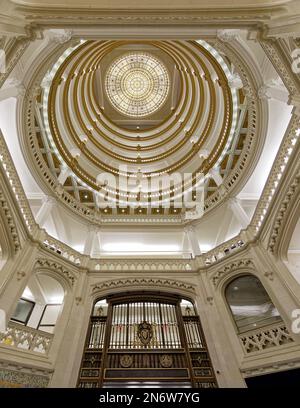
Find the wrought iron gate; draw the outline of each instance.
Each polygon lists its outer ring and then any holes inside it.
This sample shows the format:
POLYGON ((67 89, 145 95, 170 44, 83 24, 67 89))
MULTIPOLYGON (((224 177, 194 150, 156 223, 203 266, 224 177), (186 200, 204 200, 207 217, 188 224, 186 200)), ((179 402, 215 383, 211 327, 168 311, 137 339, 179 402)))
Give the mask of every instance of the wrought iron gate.
POLYGON ((115 383, 145 382, 153 381, 175 383, 189 384, 194 387, 205 388, 216 388, 217 384, 199 318, 192 303, 177 296, 153 293, 133 293, 125 296, 113 296, 101 301, 96 302, 91 318, 78 380, 78 387, 88 388, 102 387, 115 383))

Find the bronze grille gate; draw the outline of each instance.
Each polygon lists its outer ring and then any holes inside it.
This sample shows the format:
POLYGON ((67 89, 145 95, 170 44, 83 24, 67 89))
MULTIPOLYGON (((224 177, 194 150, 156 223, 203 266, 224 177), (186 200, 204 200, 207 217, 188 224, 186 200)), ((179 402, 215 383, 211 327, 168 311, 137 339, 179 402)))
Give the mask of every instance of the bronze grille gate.
POLYGON ((106 316, 91 316, 90 322, 78 380, 78 387, 83 388, 103 387, 118 383, 141 382, 155 381, 168 383, 189 384, 194 387, 201 388, 216 388, 217 384, 199 318, 196 314, 194 307, 186 309, 186 313, 182 313, 181 298, 174 295, 165 295, 152 293, 132 294, 125 296, 112 296, 106 299, 108 306, 106 316))

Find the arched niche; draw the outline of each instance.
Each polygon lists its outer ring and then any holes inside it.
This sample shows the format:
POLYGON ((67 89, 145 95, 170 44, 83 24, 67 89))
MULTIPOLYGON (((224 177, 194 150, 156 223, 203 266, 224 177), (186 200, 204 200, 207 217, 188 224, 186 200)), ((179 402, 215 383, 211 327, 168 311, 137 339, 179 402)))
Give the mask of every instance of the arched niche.
POLYGON ((261 282, 254 274, 245 274, 234 277, 225 286, 224 293, 227 304, 229 308, 238 333, 242 333, 248 331, 264 327, 282 320, 281 316, 261 282))
POLYGON ((41 271, 32 275, 21 297, 18 301, 16 308, 12 316, 11 320, 18 323, 32 328, 50 333, 54 333, 55 327, 62 312, 65 296, 65 289, 60 281, 52 274, 45 271, 41 271))

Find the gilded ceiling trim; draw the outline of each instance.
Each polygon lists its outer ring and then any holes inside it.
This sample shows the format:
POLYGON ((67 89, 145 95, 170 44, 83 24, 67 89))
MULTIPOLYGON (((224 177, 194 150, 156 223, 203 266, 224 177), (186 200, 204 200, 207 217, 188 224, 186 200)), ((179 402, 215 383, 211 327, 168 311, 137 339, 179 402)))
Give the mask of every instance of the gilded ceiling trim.
MULTIPOLYGON (((205 211, 210 210, 218 205, 233 187, 236 187, 237 181, 248 166, 249 158, 251 158, 254 151, 253 148, 256 146, 255 137, 258 128, 251 123, 253 118, 257 122, 261 107, 262 101, 255 100, 254 96, 256 93, 255 88, 256 78, 254 73, 254 84, 252 78, 249 82, 249 75, 248 68, 251 67, 251 60, 248 66, 242 61, 238 61, 237 69, 246 87, 247 93, 250 97, 250 110, 248 134, 245 141, 244 148, 245 152, 240 157, 236 165, 224 182, 224 189, 222 193, 218 190, 205 200, 205 211)), ((123 214, 118 214, 112 215, 108 213, 107 215, 101 214, 97 211, 79 202, 66 191, 58 187, 56 195, 64 204, 79 215, 89 220, 94 223, 101 224, 107 218, 109 223, 122 222, 123 214)), ((28 137, 23 142, 30 144, 32 152, 35 158, 34 161, 38 160, 38 167, 45 175, 45 187, 48 184, 51 190, 53 185, 57 185, 57 177, 50 173, 45 164, 35 140, 35 129, 29 124, 33 118, 32 92, 25 101, 26 107, 26 116, 28 115, 27 108, 31 110, 30 116, 32 119, 28 122, 29 128, 25 130, 28 137)), ((182 216, 177 214, 168 214, 168 218, 163 216, 159 213, 159 224, 165 223, 170 224, 170 222, 174 225, 186 222, 182 216)), ((40 67, 35 74, 35 81, 29 79, 32 89, 38 86, 47 67, 44 62, 41 71, 40 67)), ((125 212, 125 223, 146 222, 145 214, 137 214, 128 216, 125 212)), ((151 221, 153 224, 153 214, 151 214, 151 221)), ((262 127, 259 131, 262 132, 262 127)))
MULTIPOLYGON (((80 178, 83 178, 86 183, 90 184, 91 179, 79 165, 74 161, 70 162, 64 154, 64 158, 68 163, 72 169, 76 172, 80 174, 80 178)), ((181 166, 191 158, 191 153, 193 157, 198 150, 199 150, 200 146, 193 146, 193 148, 189 154, 185 155, 185 157, 177 164, 170 166, 170 168, 165 169, 161 170, 165 172, 168 171, 173 171, 177 170, 179 166, 181 166)), ((207 171, 209 167, 209 162, 213 162, 217 159, 217 155, 215 152, 212 159, 205 160, 205 166, 197 170, 198 172, 202 170, 207 171)), ((84 148, 84 154, 88 156, 92 161, 95 164, 100 168, 99 161, 93 155, 88 153, 88 151, 84 148)), ((224 73, 219 67, 218 71, 220 76, 221 74, 224 79, 225 83, 227 83, 224 73)), ((216 64, 213 60, 208 52, 205 49, 203 52, 211 59, 213 64, 216 65, 216 64)), ((77 146, 82 146, 82 142, 78 136, 76 138, 77 142, 77 146)), ((230 123, 230 118, 229 121, 227 116, 224 119, 223 128, 225 123, 230 123)), ((54 83, 54 86, 58 86, 59 81, 57 79, 54 83)), ((121 159, 119 155, 113 154, 114 158, 121 159)), ((92 186, 97 190, 97 184, 94 182, 92 186)), ((66 106, 66 86, 65 89, 65 99, 64 106, 66 106)), ((223 140, 223 147, 226 142, 226 139, 221 137, 223 140)), ((69 116, 68 121, 69 126, 71 126, 71 121, 69 116)), ((65 149, 63 146, 61 141, 62 153, 65 149)), ((227 103, 227 109, 230 108, 231 104, 227 103)), ((70 82, 71 75, 69 75, 67 81, 70 82)), ((202 143, 206 137, 200 138, 202 143)), ((109 168, 110 172, 114 173, 113 169, 109 168)), ((108 166, 104 166, 104 170, 107 170, 108 166)), ((212 85, 210 82, 209 84, 212 91, 212 85)), ((164 158, 168 155, 164 153, 163 158, 164 158)), ((89 132, 87 128, 85 128, 85 132, 89 132)), ((130 159, 131 164, 135 160, 130 159)), ((230 91, 229 93, 227 89, 227 95, 230 95, 230 91)), ((52 87, 50 93, 52 96, 52 87)), ((73 128, 73 137, 75 136, 73 128)), ((185 144, 183 140, 181 144, 185 144)), ((58 78, 60 77, 60 73, 57 77, 58 78)), ((141 159, 142 164, 144 159, 141 159)), ((54 105, 50 103, 49 106, 54 105)), ((148 162, 150 159, 145 160, 148 162)), ((210 122, 210 126, 213 124, 210 122)), ((192 134, 192 131, 188 132, 192 134)), ((102 148, 103 150, 103 146, 99 146, 102 148)), ((227 128, 227 132, 228 130, 230 128, 227 128)), ((207 133, 208 128, 205 133, 207 133)), ((78 105, 77 110, 78 112, 78 105)), ((53 126, 53 120, 52 123, 53 126)), ((54 121, 55 123, 55 118, 54 121)))

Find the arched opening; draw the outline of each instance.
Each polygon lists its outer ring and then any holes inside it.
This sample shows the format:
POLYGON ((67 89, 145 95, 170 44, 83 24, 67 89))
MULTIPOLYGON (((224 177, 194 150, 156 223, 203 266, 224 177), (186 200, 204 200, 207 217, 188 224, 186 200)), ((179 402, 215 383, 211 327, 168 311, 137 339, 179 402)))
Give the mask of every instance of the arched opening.
POLYGON ((277 322, 282 320, 279 313, 259 279, 255 275, 246 275, 240 276, 232 280, 226 287, 225 292, 225 296, 233 317, 238 333, 243 333, 247 331, 260 328, 277 322))
POLYGON ((45 272, 35 273, 29 280, 28 284, 17 302, 15 309, 5 331, 0 337, 0 342, 8 346, 32 351, 44 354, 48 354, 50 348, 52 343, 56 325, 62 312, 64 302, 65 292, 63 287, 59 281, 45 272))
POLYGON ((55 326, 62 310, 64 299, 64 290, 61 284, 55 278, 44 273, 39 273, 32 276, 21 297, 18 301, 16 308, 11 318, 12 322, 49 333, 54 333, 55 326))
POLYGON ((97 387, 129 387, 138 385, 140 387, 186 387, 213 388, 217 386, 216 380, 203 333, 199 316, 192 301, 176 295, 154 292, 137 292, 124 295, 116 295, 97 300, 93 308, 77 385, 82 388, 97 387))

